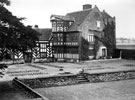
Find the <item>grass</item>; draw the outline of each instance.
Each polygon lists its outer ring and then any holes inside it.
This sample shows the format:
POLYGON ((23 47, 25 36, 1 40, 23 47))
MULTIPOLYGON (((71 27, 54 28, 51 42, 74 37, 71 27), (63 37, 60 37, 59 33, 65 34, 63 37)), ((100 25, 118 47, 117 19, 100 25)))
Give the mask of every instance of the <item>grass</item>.
POLYGON ((35 90, 37 91, 48 98, 48 99, 53 100, 135 100, 135 80, 126 80, 122 81, 109 82, 101 83, 96 83, 84 84, 69 86, 56 87, 46 88, 47 89, 43 88, 37 89, 35 90))

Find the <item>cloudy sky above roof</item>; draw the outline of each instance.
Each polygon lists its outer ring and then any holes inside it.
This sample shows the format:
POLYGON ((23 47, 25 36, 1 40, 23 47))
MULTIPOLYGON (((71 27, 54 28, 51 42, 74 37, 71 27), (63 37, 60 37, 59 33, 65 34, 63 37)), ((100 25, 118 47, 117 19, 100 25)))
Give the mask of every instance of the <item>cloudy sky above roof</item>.
POLYGON ((82 5, 87 4, 91 4, 93 8, 96 4, 99 9, 101 12, 104 8, 107 13, 108 13, 112 16, 115 16, 116 18, 116 36, 119 37, 131 38, 135 38, 135 30, 134 32, 135 26, 135 12, 134 14, 135 8, 135 0, 11 0, 11 6, 7 8, 13 13, 13 14, 19 17, 24 17, 28 18, 24 21, 22 22, 26 25, 38 25, 40 29, 41 28, 51 28, 50 17, 53 14, 60 15, 64 15, 67 13, 71 12, 78 11, 82 10, 82 5))

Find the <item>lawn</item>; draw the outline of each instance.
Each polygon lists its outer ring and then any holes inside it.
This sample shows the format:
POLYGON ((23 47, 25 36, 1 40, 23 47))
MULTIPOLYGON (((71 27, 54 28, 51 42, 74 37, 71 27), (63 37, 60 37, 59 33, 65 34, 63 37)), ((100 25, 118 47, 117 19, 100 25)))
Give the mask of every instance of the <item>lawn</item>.
POLYGON ((23 93, 24 92, 20 90, 13 85, 12 82, 0 82, 0 100, 26 100, 30 99, 28 96, 23 93))
POLYGON ((35 90, 37 91, 46 97, 51 100, 135 100, 135 80, 125 80, 123 81, 106 82, 100 83, 94 83, 84 84, 69 86, 56 87, 46 88, 40 88, 35 90))

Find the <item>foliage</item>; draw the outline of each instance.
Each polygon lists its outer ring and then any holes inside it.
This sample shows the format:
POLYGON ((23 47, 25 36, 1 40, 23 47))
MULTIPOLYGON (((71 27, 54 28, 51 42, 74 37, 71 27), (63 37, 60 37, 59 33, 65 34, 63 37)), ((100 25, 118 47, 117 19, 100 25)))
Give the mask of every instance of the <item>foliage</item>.
POLYGON ((3 4, 10 5, 10 1, 8 0, 0 0, 0 5, 5 5, 3 4))
POLYGON ((8 66, 4 64, 0 64, 0 69, 4 69, 9 67, 8 66))
POLYGON ((81 38, 81 42, 80 46, 81 44, 80 49, 80 60, 88 60, 89 59, 88 54, 89 56, 89 42, 85 39, 83 37, 81 38))
POLYGON ((96 56, 99 49, 100 43, 99 45, 99 40, 96 38, 95 37, 94 44, 94 59, 96 59, 96 56))
POLYGON ((38 33, 36 31, 29 27, 24 26, 22 22, 21 24, 21 20, 25 19, 23 18, 17 18, 16 16, 12 15, 12 13, 5 8, 4 5, 9 5, 10 3, 10 1, 8 0, 0 0, 0 57, 3 59, 5 56, 6 55, 10 53, 11 52, 16 52, 20 51, 21 52, 25 52, 29 49, 34 48, 36 45, 36 41, 38 41, 38 33))

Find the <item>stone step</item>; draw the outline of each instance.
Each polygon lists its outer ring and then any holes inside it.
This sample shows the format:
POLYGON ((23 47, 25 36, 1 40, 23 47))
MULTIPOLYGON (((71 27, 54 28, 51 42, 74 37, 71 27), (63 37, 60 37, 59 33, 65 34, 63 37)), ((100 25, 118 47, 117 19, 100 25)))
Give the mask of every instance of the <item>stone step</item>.
POLYGON ((88 82, 88 80, 79 80, 79 82, 88 82))
POLYGON ((76 77, 85 77, 83 75, 79 75, 76 77))
POLYGON ((86 80, 86 78, 80 77, 76 78, 79 80, 86 80))
POLYGON ((77 77, 77 79, 85 79, 85 77, 77 77))
POLYGON ((78 81, 89 81, 86 79, 78 79, 78 81))
POLYGON ((88 80, 78 80, 79 83, 84 83, 88 82, 88 80))
POLYGON ((88 81, 83 74, 81 74, 77 76, 77 79, 79 83, 83 83, 88 82, 88 81))

